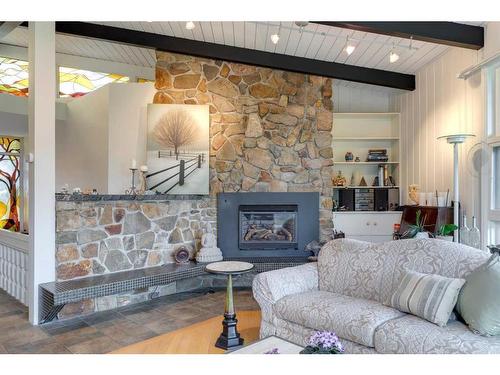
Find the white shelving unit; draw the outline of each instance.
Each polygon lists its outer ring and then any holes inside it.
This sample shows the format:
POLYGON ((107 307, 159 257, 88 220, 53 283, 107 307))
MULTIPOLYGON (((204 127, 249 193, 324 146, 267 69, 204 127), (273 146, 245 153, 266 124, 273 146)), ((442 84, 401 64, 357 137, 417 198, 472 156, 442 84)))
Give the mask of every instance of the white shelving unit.
POLYGON ((352 175, 355 170, 359 171, 360 175, 364 177, 368 186, 372 185, 374 179, 378 174, 378 165, 383 164, 388 165, 389 173, 393 178, 396 184, 399 185, 400 171, 399 173, 400 143, 400 117, 399 113, 390 112, 388 113, 334 113, 333 118, 332 143, 334 158, 334 167, 337 173, 340 170, 347 180, 349 185, 352 175), (389 158, 388 162, 367 162, 368 149, 380 149, 387 149, 389 158), (356 159, 357 155, 360 158, 361 162, 345 162, 345 153, 351 151, 356 159))
MULTIPOLYGON (((340 189, 349 188, 371 188, 375 189, 384 188, 380 186, 371 186, 375 177, 378 173, 378 166, 383 164, 388 166, 389 173, 393 178, 397 188, 400 183, 400 117, 399 113, 334 113, 333 119, 332 142, 335 172, 341 171, 347 181, 348 186, 334 188, 334 200, 340 189), (385 162, 366 162, 369 149, 387 149, 389 160, 385 162), (368 186, 350 186, 351 178, 354 171, 358 171, 360 175, 364 177, 368 186), (361 162, 345 162, 345 155, 348 151, 353 152, 354 158, 359 157, 361 162)), ((333 212, 332 218, 335 229, 343 231, 347 237, 372 242, 383 242, 392 240, 393 224, 401 221, 401 212, 395 211, 380 212, 376 211, 347 211, 345 212, 333 212)))

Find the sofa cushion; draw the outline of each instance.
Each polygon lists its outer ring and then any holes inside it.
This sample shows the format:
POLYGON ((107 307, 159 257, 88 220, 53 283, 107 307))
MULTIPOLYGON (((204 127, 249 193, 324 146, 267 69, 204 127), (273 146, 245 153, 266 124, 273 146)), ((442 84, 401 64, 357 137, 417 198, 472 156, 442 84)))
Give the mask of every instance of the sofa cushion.
POLYGON ((486 337, 475 334, 465 325, 458 321, 450 321, 445 327, 441 327, 420 318, 411 315, 407 315, 402 317, 388 321, 381 325, 375 332, 375 348, 378 353, 414 354, 423 353, 446 354, 500 353, 500 336, 490 337, 486 337))
POLYGON ((498 254, 494 254, 487 263, 472 273, 467 277, 466 282, 460 293, 457 306, 457 309, 459 313, 472 330, 486 336, 500 335, 500 258, 498 254))
POLYGON ((425 274, 407 270, 398 287, 390 299, 390 306, 400 311, 406 312, 420 317, 425 319, 440 326, 445 326, 448 321, 457 301, 458 295, 465 281, 464 279, 447 278, 439 275, 435 275, 425 274))
POLYGON ((274 310, 277 317, 315 330, 324 330, 333 331, 340 337, 370 347, 374 347, 374 333, 377 327, 388 320, 404 315, 403 313, 374 301, 366 300, 323 291, 313 291, 286 296, 278 301, 274 306, 274 310))
POLYGON ((464 278, 474 270, 488 260, 489 256, 486 252, 460 244, 436 239, 411 239, 387 242, 382 244, 376 244, 348 239, 341 239, 328 242, 321 250, 318 259, 319 289, 354 297, 371 299, 383 303, 389 303, 390 298, 401 281, 405 269, 428 274, 435 274, 451 278, 464 278))

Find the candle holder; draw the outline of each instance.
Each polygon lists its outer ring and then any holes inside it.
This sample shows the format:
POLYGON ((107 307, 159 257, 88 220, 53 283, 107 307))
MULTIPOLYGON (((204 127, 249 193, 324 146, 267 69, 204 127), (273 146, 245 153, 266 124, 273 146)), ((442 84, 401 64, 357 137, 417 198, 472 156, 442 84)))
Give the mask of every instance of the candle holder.
POLYGON ((131 172, 132 176, 131 185, 130 189, 126 190, 125 193, 125 194, 130 195, 137 195, 138 193, 138 191, 135 185, 135 174, 137 170, 137 168, 129 168, 131 172))

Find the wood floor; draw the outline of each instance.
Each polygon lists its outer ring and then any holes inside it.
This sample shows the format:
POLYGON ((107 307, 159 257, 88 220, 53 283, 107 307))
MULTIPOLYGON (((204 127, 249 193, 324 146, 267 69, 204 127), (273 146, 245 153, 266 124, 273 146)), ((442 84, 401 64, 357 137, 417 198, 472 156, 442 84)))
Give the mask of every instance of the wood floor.
MULTIPOLYGON (((221 332, 222 326, 222 317, 218 316, 169 333, 164 334, 144 341, 130 345, 112 352, 112 354, 201 354, 224 353, 224 350, 215 347, 214 345, 221 332)), ((247 344, 258 340, 260 321, 261 316, 260 311, 237 311, 238 327, 239 332, 247 344)))

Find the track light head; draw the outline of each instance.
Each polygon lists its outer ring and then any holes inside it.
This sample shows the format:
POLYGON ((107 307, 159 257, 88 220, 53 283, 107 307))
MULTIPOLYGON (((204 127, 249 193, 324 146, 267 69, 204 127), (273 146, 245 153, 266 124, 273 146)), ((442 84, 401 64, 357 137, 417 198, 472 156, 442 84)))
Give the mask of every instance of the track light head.
POLYGON ((347 44, 346 48, 345 49, 346 53, 349 55, 351 55, 354 51, 356 47, 352 44, 347 44))
POLYGON ((277 44, 278 43, 280 38, 279 34, 272 34, 270 38, 271 38, 271 41, 275 44, 277 44))
POLYGON ((390 53, 389 58, 390 63, 394 63, 398 61, 400 57, 399 54, 397 54, 393 49, 390 53))

